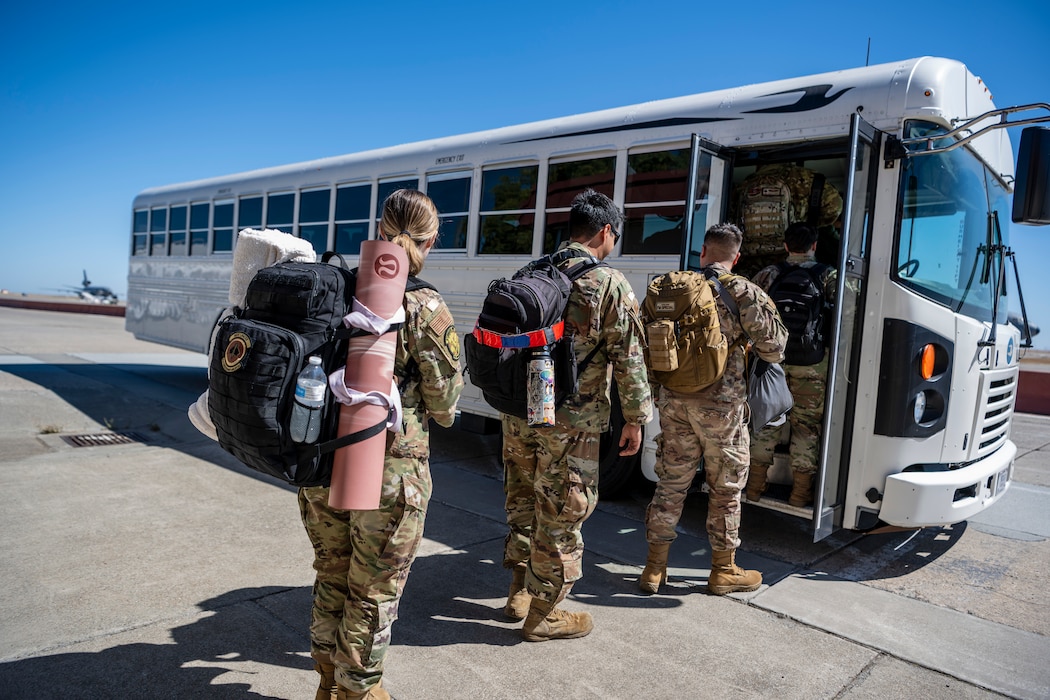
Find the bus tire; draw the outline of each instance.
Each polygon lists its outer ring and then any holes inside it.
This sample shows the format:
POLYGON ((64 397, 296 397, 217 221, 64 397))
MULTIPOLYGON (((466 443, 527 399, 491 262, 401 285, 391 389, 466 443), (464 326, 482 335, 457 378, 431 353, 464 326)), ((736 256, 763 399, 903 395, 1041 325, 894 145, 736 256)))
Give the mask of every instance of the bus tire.
MULTIPOLYGON (((610 392, 611 406, 609 428, 601 436, 600 441, 598 490, 600 499, 614 499, 625 494, 634 482, 636 475, 640 473, 641 455, 641 446, 634 455, 620 456, 619 440, 625 420, 621 411, 617 387, 614 381, 610 392)), ((644 443, 644 427, 641 441, 644 443)))

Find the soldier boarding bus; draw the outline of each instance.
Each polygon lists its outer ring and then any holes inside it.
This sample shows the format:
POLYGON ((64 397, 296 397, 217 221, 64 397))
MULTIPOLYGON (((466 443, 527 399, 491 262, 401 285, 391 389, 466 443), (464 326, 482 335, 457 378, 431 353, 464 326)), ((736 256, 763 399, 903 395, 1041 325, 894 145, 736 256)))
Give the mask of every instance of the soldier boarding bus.
MULTIPOLYGON (((1025 312, 1007 223, 1050 224, 1050 128, 1027 125, 1050 121, 1050 106, 1042 104, 996 109, 984 83, 957 60, 922 58, 711 92, 144 190, 133 202, 126 326, 137 338, 207 353, 209 336, 227 301, 237 231, 247 228, 274 228, 309 240, 318 253, 333 249, 354 266, 362 241, 374 238, 382 202, 396 188, 426 191, 441 213, 440 239, 428 260, 426 278, 443 293, 461 333, 473 330, 490 280, 506 276, 567 240, 570 203, 588 186, 611 197, 626 213, 624 232, 608 262, 624 272, 638 295, 657 274, 696 267, 704 231, 715 222, 733 221, 745 229, 744 251, 758 264, 771 235, 797 219, 811 220, 823 235, 817 254, 838 271, 814 506, 797 508, 774 496, 755 504, 809 518, 816 540, 840 528, 866 530, 885 525, 912 528, 961 522, 990 506, 1009 488, 1016 447, 1009 439, 1022 350, 1031 338, 1006 321, 1011 300, 1025 312), (766 198, 758 215, 744 200, 760 170, 800 173, 766 198), (1016 172, 1007 128, 1026 125, 1016 172)), ((656 420, 649 424, 641 454, 623 459, 616 448, 617 416, 602 443, 600 490, 607 497, 629 485, 639 470, 654 481, 656 420)), ((459 403, 463 424, 488 425, 497 415, 469 382, 459 403)))

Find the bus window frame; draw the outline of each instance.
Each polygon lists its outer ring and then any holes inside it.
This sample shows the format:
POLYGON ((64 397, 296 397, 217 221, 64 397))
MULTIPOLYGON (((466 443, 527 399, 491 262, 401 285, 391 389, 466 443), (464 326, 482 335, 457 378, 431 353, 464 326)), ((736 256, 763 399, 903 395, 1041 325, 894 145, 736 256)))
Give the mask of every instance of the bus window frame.
POLYGON ((190 257, 203 257, 212 255, 211 240, 212 202, 209 200, 190 200, 189 204, 190 208, 189 224, 189 253, 190 257), (206 207, 205 225, 194 227, 194 223, 193 208, 202 206, 206 207), (204 232, 204 240, 198 243, 194 239, 194 233, 199 233, 204 232), (199 253, 194 252, 199 246, 203 246, 203 252, 199 253))
POLYGON ((375 206, 374 201, 377 195, 377 185, 372 179, 360 179, 343 182, 337 182, 334 187, 335 195, 332 200, 332 251, 346 255, 360 255, 360 242, 356 252, 339 250, 339 225, 365 224, 365 236, 362 242, 373 239, 375 235, 374 222, 370 215, 375 206), (344 190, 364 187, 368 187, 368 201, 365 206, 364 217, 343 219, 337 218, 338 212, 338 202, 340 190, 344 190))
POLYGON ((208 248, 211 255, 232 255, 233 249, 235 245, 236 234, 237 208, 238 201, 236 197, 225 196, 221 198, 212 199, 211 206, 210 244, 208 248), (219 228, 216 224, 215 220, 216 216, 216 210, 221 206, 227 205, 231 206, 230 221, 229 228, 225 227, 219 228), (230 231, 230 242, 228 250, 216 250, 219 231, 230 231))
POLYGON ((464 254, 469 250, 471 227, 472 212, 474 208, 474 192, 477 181, 474 168, 460 168, 453 170, 430 171, 424 174, 424 181, 426 185, 426 195, 430 197, 430 183, 435 182, 441 182, 455 180, 468 180, 467 207, 466 211, 444 212, 438 208, 439 221, 448 217, 462 217, 465 222, 464 240, 462 246, 454 247, 441 247, 440 242, 432 250, 432 254, 447 254, 451 253, 464 254))
MULTIPOLYGON (((548 222, 551 215, 568 214, 571 210, 571 199, 568 205, 549 206, 551 181, 550 177, 551 171, 559 166, 576 163, 612 159, 612 174, 611 192, 602 192, 615 202, 618 189, 618 179, 620 175, 620 160, 621 151, 610 148, 602 148, 562 153, 549 157, 546 161, 546 174, 544 178, 543 213, 540 231, 540 254, 552 253, 563 243, 569 239, 568 232, 564 240, 550 242, 554 245, 548 245, 548 222)), ((617 242, 617 249, 621 243, 617 242)), ((579 192, 585 191, 581 188, 579 192)))
POLYGON ((545 206, 547 168, 545 160, 538 158, 524 158, 507 161, 500 161, 483 164, 480 169, 479 180, 479 191, 476 215, 476 236, 474 241, 473 256, 478 257, 492 255, 536 256, 537 241, 540 223, 538 213, 541 209, 541 205, 545 206), (489 173, 505 170, 519 169, 536 167, 536 179, 533 196, 534 206, 530 208, 481 210, 482 202, 485 196, 485 176, 489 173), (507 252, 487 253, 480 250, 482 243, 482 227, 483 219, 488 216, 517 216, 530 214, 534 217, 529 248, 526 252, 507 252))
POLYGON ((304 187, 299 189, 297 199, 295 233, 296 237, 303 238, 302 231, 303 226, 314 227, 325 225, 325 232, 323 245, 319 251, 315 242, 309 239, 315 250, 319 255, 331 249, 333 226, 335 199, 332 195, 334 189, 329 185, 322 186, 304 187), (302 221, 303 208, 302 203, 304 195, 316 192, 327 192, 328 196, 326 217, 322 220, 302 221))

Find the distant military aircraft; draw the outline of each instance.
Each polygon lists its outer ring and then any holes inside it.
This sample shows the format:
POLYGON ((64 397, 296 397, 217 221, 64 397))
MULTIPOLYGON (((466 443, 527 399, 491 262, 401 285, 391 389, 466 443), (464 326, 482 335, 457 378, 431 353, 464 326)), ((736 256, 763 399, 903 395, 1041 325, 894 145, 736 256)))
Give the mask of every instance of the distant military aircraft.
POLYGON ((80 288, 74 287, 65 288, 74 292, 82 299, 96 303, 111 304, 117 303, 118 296, 107 287, 92 285, 88 277, 85 269, 83 272, 83 280, 80 288))

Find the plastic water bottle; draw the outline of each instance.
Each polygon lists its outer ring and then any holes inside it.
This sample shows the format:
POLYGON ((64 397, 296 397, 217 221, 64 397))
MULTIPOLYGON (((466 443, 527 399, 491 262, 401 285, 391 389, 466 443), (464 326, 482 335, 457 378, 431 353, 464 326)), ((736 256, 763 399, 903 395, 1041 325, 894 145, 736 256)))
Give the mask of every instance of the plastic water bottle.
POLYGON ((294 405, 289 423, 290 438, 297 443, 313 443, 318 439, 320 430, 327 386, 327 377, 321 365, 321 358, 317 356, 309 356, 307 365, 297 377, 294 405))
POLYGON ((529 425, 538 426, 553 426, 555 422, 555 394, 553 361, 548 348, 544 347, 534 351, 529 363, 527 402, 527 419, 529 425))

